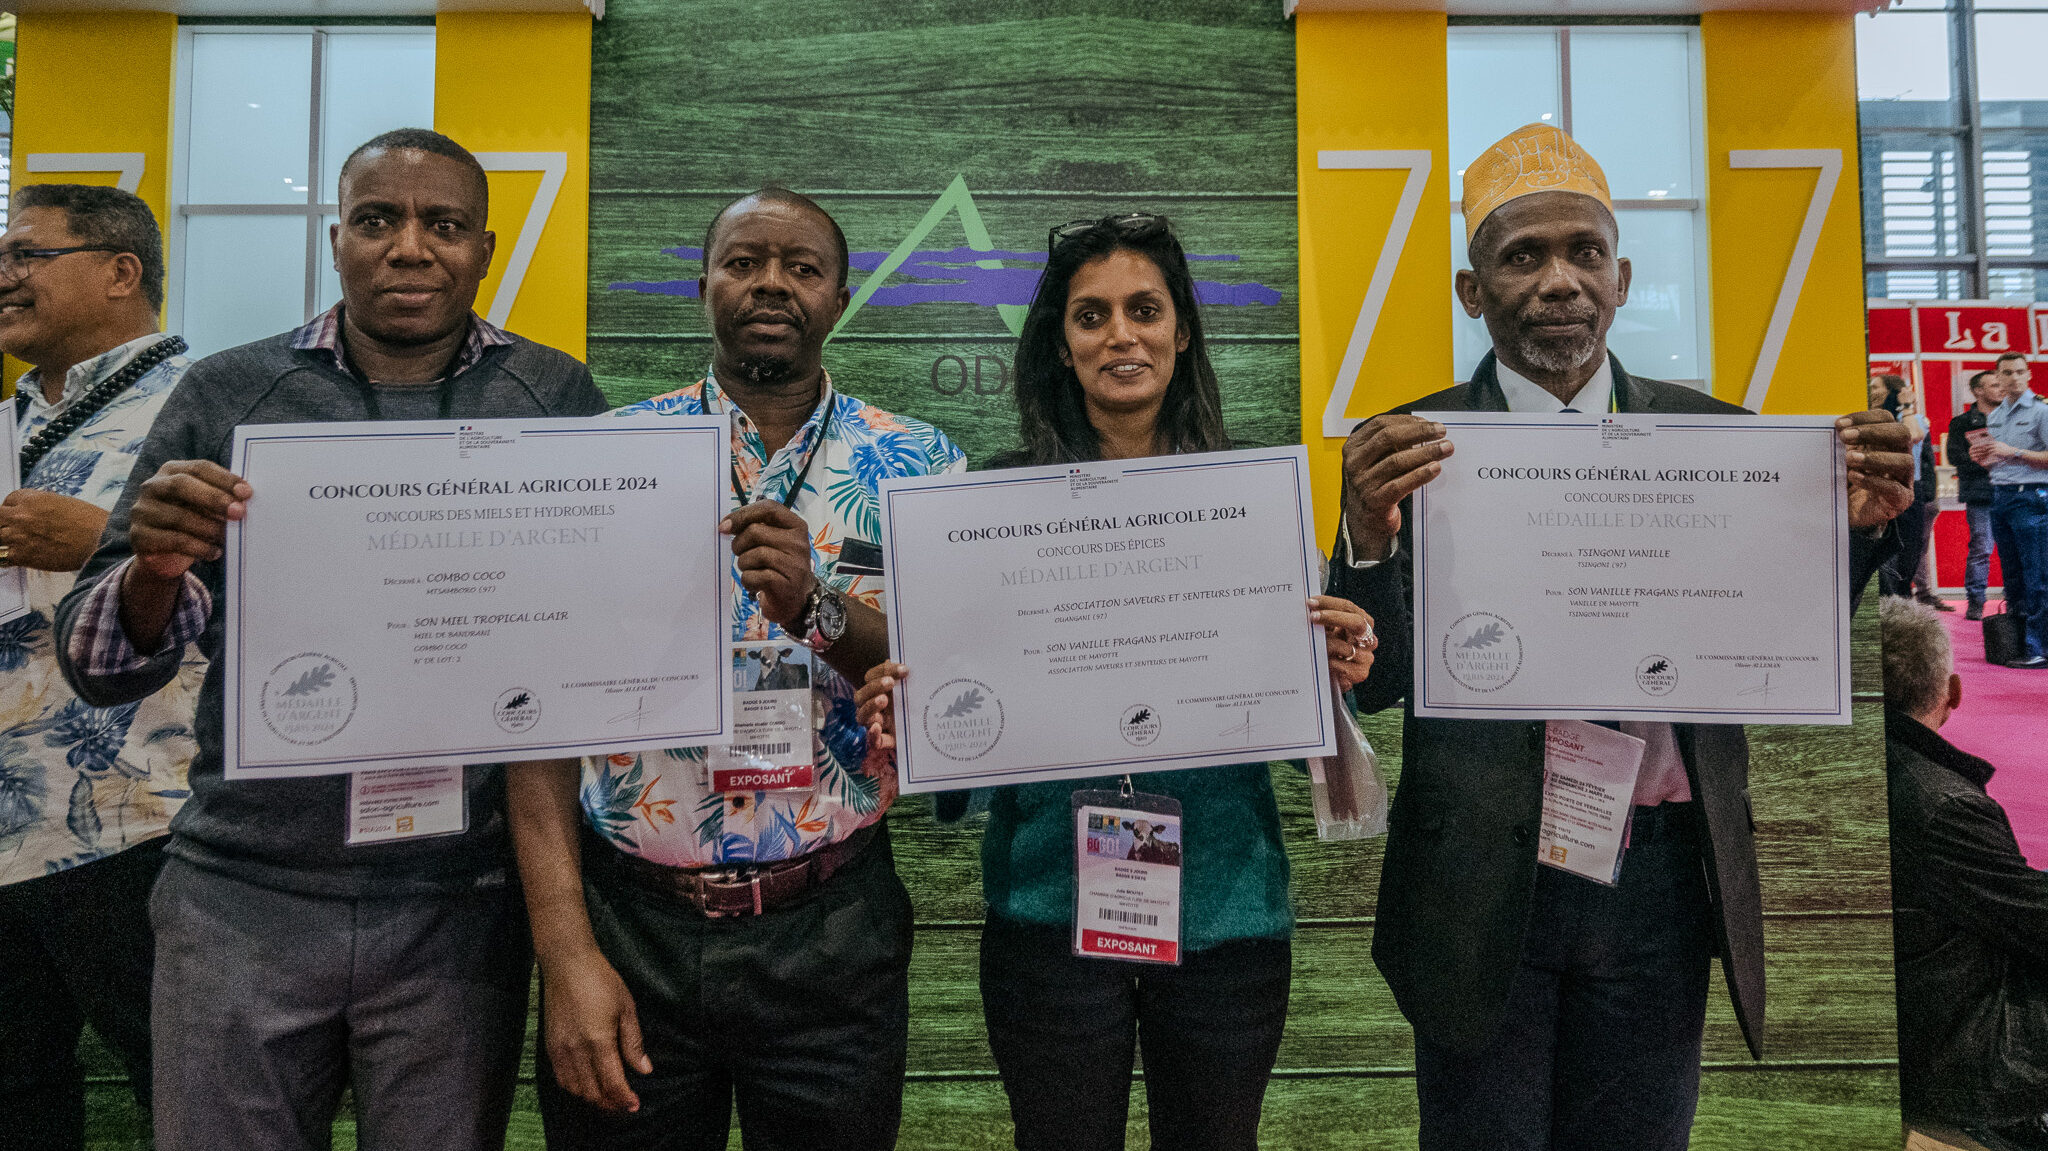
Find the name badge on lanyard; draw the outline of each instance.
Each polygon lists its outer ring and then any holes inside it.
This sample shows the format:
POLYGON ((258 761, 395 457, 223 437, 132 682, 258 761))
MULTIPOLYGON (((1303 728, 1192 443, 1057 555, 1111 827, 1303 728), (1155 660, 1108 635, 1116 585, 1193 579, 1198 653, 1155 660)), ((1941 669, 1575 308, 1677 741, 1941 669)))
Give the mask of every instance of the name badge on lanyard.
POLYGON ((1608 886, 1617 885, 1627 845, 1635 787, 1646 745, 1640 738, 1581 720, 1554 720, 1547 722, 1544 787, 1538 862, 1608 886))
POLYGON ((712 790, 720 792, 810 789, 814 784, 812 684, 814 668, 812 651, 790 638, 777 640, 740 642, 733 645, 734 705, 734 736, 732 744, 708 748, 706 761, 712 790))
POLYGON ((431 766, 353 772, 349 777, 349 798, 346 843, 351 846, 463 833, 468 827, 464 770, 461 766, 431 766))
POLYGON ((1175 965, 1180 962, 1181 880, 1185 854, 1181 803, 1168 797, 1132 792, 1128 776, 1121 791, 1075 791, 1072 796, 1075 836, 1075 902, 1073 955, 1175 965))

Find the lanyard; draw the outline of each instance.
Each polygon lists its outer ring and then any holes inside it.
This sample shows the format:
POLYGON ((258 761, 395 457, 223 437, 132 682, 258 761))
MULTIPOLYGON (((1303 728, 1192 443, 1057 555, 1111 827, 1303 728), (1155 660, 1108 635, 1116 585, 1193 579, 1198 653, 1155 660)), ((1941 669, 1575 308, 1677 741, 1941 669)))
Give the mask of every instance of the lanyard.
MULTIPOLYGON (((826 407, 813 442, 803 464, 781 502, 786 506, 792 506, 805 483, 815 459, 825 448, 833 417, 833 411, 836 406, 836 395, 827 387, 825 394, 826 407)), ((742 504, 748 503, 746 488, 742 481, 735 461, 729 465, 733 490, 737 501, 742 504)))

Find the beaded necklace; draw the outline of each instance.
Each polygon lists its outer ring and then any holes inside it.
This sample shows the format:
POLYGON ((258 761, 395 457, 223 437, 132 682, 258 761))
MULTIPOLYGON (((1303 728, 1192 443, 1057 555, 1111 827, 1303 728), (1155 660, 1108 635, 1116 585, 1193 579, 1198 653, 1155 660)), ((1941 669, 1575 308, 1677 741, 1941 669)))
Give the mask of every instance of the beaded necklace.
POLYGON ((153 345, 139 354, 122 368, 88 390, 67 410, 47 423, 21 449, 19 474, 25 482, 38 462, 51 450, 120 395, 125 390, 166 360, 187 350, 187 344, 181 337, 172 336, 153 345))

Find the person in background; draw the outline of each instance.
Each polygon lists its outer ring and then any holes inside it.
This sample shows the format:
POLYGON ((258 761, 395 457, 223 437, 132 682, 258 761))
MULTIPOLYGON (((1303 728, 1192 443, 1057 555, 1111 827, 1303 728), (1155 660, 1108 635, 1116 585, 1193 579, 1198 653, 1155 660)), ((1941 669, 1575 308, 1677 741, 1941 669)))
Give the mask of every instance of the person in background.
POLYGON ((1894 529, 1898 534, 1900 548, 1880 570, 1880 588, 1884 595, 1913 598, 1944 611, 1952 610, 1934 596, 1930 587, 1915 588, 1933 529, 1936 490, 1929 424, 1915 409, 1905 378, 1887 374, 1870 377, 1868 394, 1871 408, 1888 412, 1907 428, 1911 436, 1913 468, 1912 486, 1914 502, 1895 522, 1894 529))
POLYGON ((2028 866, 2004 809, 1985 791, 1995 767, 1949 743, 1937 732, 1963 700, 1962 680, 1954 671, 1951 641, 1944 623, 1921 607, 1888 598, 1881 606, 1901 1101, 1905 1121, 1953 1126, 1995 1151, 2048 1151, 2048 873, 2028 866))
POLYGON ((502 1148, 519 1067, 531 964, 526 926, 510 864, 501 770, 494 764, 464 769, 466 827, 461 833, 349 845, 350 775, 228 781, 223 775, 226 524, 243 516, 253 488, 226 468, 237 425, 318 421, 596 415, 606 406, 585 368, 576 359, 487 325, 471 309, 493 253, 486 173, 469 151, 437 132, 408 128, 380 135, 352 152, 339 173, 340 221, 329 228, 342 302, 299 329, 201 359, 166 402, 94 555, 58 610, 56 650, 66 677, 89 704, 129 707, 175 678, 192 644, 212 658, 199 697, 190 799, 172 822, 168 861, 150 902, 157 939, 153 1015, 157 1151, 326 1149, 344 1088, 352 1090, 360 1145, 380 1151, 475 1151, 502 1148))
MULTIPOLYGON (((1543 728, 1535 722, 1420 718, 1413 713, 1414 586, 1407 497, 1437 476, 1455 447, 1444 426, 1413 411, 1740 413, 1696 389, 1627 374, 1604 341, 1632 281, 1604 176, 1594 159, 1557 127, 1533 123, 1508 135, 1465 169, 1464 208, 1471 267, 1456 274, 1457 295, 1468 315, 1484 319, 1494 344, 1469 381, 1363 423, 1344 446, 1344 513, 1329 585, 1380 620, 1380 669, 1357 693, 1362 711, 1405 705, 1401 785, 1393 796, 1372 953, 1414 1031, 1423 1151, 1683 1151, 1696 1109, 1711 960, 1720 955, 1736 1018, 1753 1055, 1762 1052, 1764 1005, 1763 913, 1748 784, 1749 747, 1742 726, 1623 722, 1620 729, 1645 741, 1624 872, 1613 888, 1537 864, 1536 833, 1543 800, 1543 728)), ((1860 411, 1835 421, 1846 454, 1852 591, 1882 561, 1888 523, 1911 503, 1908 433, 1883 411, 1860 411)))
POLYGON ((1970 376, 1968 386, 1974 402, 1951 420, 1946 433, 1945 455, 1957 475, 1959 498, 1964 507, 1969 533, 1969 542, 1965 568, 1966 620, 1982 620, 1988 588, 1989 564, 1993 546, 1990 512, 1993 492, 1988 470, 1970 458, 1969 432, 1984 430, 1988 413, 1997 406, 2003 391, 1994 371, 1981 371, 1970 376))
POLYGON ((809 692, 790 661, 764 672, 810 703, 811 758, 800 780, 771 787, 720 783, 719 749, 688 747, 514 765, 511 777, 512 822, 542 976, 542 1043, 536 1072, 543 1123, 551 1148, 723 1150, 735 1109, 745 1147, 762 1151, 883 1151, 896 1145, 907 1056, 912 907, 893 860, 885 817, 897 794, 893 766, 872 756, 855 715, 854 682, 887 656, 887 619, 879 608, 884 562, 874 510, 883 479, 964 470, 965 455, 933 426, 884 412, 837 389, 824 366, 824 343, 850 301, 848 244, 837 222, 810 198, 774 185, 730 202, 707 226, 700 294, 713 335, 711 371, 700 382, 617 410, 616 415, 732 415, 730 476, 739 507, 719 527, 732 536, 734 595, 730 637, 741 651, 811 656, 809 692))
MULTIPOLYGON (((989 913, 981 938, 980 983, 990 1045, 1008 1097, 1019 1151, 1114 1151, 1124 1147, 1134 1053, 1142 1043, 1152 1146, 1180 1151, 1249 1151, 1256 1146, 1262 1100, 1285 1025, 1291 971, 1289 876, 1268 763, 1145 773, 1132 786, 1180 801, 1184 815, 1175 863, 1182 867, 1180 965, 1141 964, 1072 955, 1075 871, 1074 791, 1118 787, 1115 778, 994 788, 982 848, 983 889, 989 913)), ((1022 449, 992 459, 990 468, 1125 459, 1228 449, 1220 402, 1185 254, 1164 216, 1132 213, 1076 222, 1051 231, 1047 266, 1025 321, 1016 358, 1022 449)), ((1301 623, 1324 622, 1330 674, 1346 690, 1365 678, 1372 664, 1371 622, 1355 605, 1332 595, 1312 598, 1301 623)), ((893 661, 873 668, 858 696, 873 746, 893 752, 896 736, 889 692, 913 670, 893 661)))
POLYGON ((2000 401, 1987 415, 1983 435, 1971 435, 1970 458, 1988 470, 1992 486, 1992 527, 2000 563, 2007 611, 2017 613, 2024 626, 2023 649, 2007 666, 2029 669, 2048 669, 2048 403, 2030 389, 2030 368, 2023 356, 2007 356, 2000 359, 1997 373, 2003 389, 2000 401))
POLYGON ((121 1059, 140 1107, 151 1108, 149 1001, 154 948, 147 916, 148 894, 162 866, 164 838, 186 792, 195 700, 205 663, 194 655, 157 692, 119 707, 96 708, 72 693, 59 671, 51 626, 56 607, 93 551, 142 442, 189 364, 183 340, 157 331, 166 271, 157 223, 141 199, 114 188, 45 183, 16 189, 0 249, 0 349, 32 365, 16 384, 22 486, 0 502, 0 566, 24 569, 29 611, 0 627, 0 865, 0 1131, 0 1142, 23 1151, 76 1151, 84 1141, 84 1084, 76 1050, 87 1022, 121 1059))

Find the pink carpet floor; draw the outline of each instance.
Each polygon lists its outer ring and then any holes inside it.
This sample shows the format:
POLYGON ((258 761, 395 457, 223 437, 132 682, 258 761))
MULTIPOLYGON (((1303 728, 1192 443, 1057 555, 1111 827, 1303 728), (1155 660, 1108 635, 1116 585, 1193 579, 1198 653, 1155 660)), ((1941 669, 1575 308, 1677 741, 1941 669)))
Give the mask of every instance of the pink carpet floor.
POLYGON ((1988 790, 2006 809, 2022 849, 2034 867, 2048 870, 2048 670, 2016 670, 1985 663, 1980 625, 1963 619, 1962 600, 1952 600, 1958 611, 1944 615, 1954 641, 1956 667, 1963 680, 1964 702, 1940 732, 1956 746, 1990 761, 1997 770, 1988 790))

